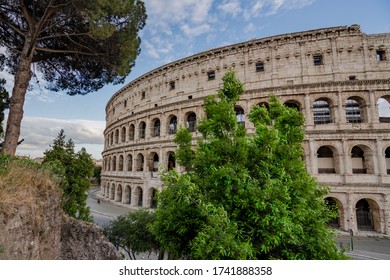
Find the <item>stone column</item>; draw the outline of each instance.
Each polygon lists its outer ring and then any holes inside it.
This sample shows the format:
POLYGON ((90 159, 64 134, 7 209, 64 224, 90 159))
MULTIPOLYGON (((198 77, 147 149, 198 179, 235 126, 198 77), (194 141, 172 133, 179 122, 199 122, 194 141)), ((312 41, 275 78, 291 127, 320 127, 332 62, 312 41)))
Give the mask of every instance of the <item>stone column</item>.
POLYGON ((342 98, 342 92, 343 91, 339 90, 337 95, 338 99, 338 108, 337 112, 338 116, 337 119, 337 123, 340 124, 346 123, 346 113, 344 109, 343 111, 344 106, 342 98))
POLYGON ((370 123, 379 123, 379 115, 377 105, 375 101, 375 92, 374 90, 370 90, 369 93, 369 103, 370 101, 369 107, 367 110, 368 115, 367 118, 367 122, 370 123))
POLYGON ((318 174, 318 169, 317 158, 316 151, 317 153, 315 146, 315 140, 311 139, 309 139, 309 144, 310 162, 310 173, 314 175, 317 174, 318 174))
POLYGON ((305 93, 305 110, 306 124, 307 126, 311 126, 314 125, 313 116, 313 114, 311 110, 310 95, 309 93, 305 93))
POLYGON ((378 137, 376 140, 376 153, 374 153, 376 156, 376 161, 377 171, 375 174, 382 176, 386 174, 387 174, 386 165, 385 156, 383 152, 383 145, 381 137, 378 137))

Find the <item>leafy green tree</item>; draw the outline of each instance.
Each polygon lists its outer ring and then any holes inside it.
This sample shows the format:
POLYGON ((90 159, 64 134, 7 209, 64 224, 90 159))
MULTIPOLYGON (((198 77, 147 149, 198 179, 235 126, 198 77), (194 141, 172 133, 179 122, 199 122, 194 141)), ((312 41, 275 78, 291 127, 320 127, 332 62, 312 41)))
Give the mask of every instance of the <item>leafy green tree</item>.
POLYGON ((65 91, 71 95, 88 93, 99 89, 109 83, 121 83, 130 72, 140 51, 140 39, 137 34, 145 26, 146 14, 144 3, 139 0, 43 0, 38 1, 24 0, 2 0, 0 4, 0 46, 7 49, 7 55, 0 55, 0 70, 5 63, 11 73, 15 75, 15 81, 12 93, 7 128, 4 143, 3 153, 14 155, 19 137, 25 97, 32 76, 41 73, 40 77, 47 82, 48 89, 54 91, 65 91))
POLYGON ((323 197, 329 190, 325 187, 319 186, 317 182, 306 170, 303 158, 304 117, 302 113, 294 109, 283 106, 275 96, 270 96, 269 108, 255 106, 248 116, 257 129, 255 135, 247 135, 244 126, 237 122, 234 107, 244 89, 234 72, 228 72, 223 78, 223 88, 218 91, 218 96, 209 96, 205 101, 206 118, 196 128, 203 134, 196 147, 191 147, 192 137, 186 129, 182 128, 176 133, 175 140, 179 147, 176 156, 180 164, 186 169, 181 175, 175 171, 170 171, 163 174, 162 179, 166 187, 159 196, 156 219, 151 228, 162 246, 172 258, 205 259, 337 259, 344 258, 343 254, 338 252, 333 231, 325 224, 336 214, 327 208, 323 197))
POLYGON ((92 217, 90 214, 89 208, 86 203, 88 190, 91 185, 91 179, 93 175, 94 168, 94 164, 90 155, 86 151, 83 147, 77 154, 74 150, 74 143, 71 139, 65 141, 66 137, 63 130, 61 130, 50 149, 45 151, 45 156, 42 164, 51 164, 54 171, 62 178, 61 185, 63 192, 63 208, 66 213, 71 216, 81 220, 92 221, 92 217))
MULTIPOLYGON (((126 215, 119 216, 118 218, 104 227, 103 232, 114 245, 123 249, 128 255, 130 259, 136 259, 136 254, 147 252, 150 253, 154 252, 159 253, 159 244, 151 233, 148 228, 151 223, 155 220, 155 213, 144 210, 137 210, 139 211, 130 212, 126 215)), ((160 253, 159 259, 162 259, 164 251, 160 253)))

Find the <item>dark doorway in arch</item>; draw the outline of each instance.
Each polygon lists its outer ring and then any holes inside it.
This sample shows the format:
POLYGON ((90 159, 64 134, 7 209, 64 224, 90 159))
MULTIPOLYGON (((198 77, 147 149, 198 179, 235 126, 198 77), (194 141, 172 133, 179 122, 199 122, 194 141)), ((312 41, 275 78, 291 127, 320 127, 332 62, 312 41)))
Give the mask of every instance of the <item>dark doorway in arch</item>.
POLYGON ((296 103, 293 101, 288 101, 284 103, 284 105, 290 108, 297 109, 295 110, 300 111, 300 106, 296 103))
POLYGON ((174 169, 176 166, 175 156, 173 152, 171 152, 170 154, 169 152, 168 161, 168 171, 174 169))
POLYGON ((143 191, 139 186, 137 189, 137 206, 142 207, 143 205, 143 191))
POLYGON ((337 203, 333 198, 329 197, 328 197, 324 199, 328 208, 334 211, 337 211, 337 217, 334 218, 328 221, 327 225, 333 228, 340 228, 340 227, 339 208, 337 203))
POLYGON ((385 151, 385 156, 386 166, 387 174, 390 174, 390 147, 387 147, 385 151))
POLYGON ((157 193, 156 189, 153 188, 151 192, 151 200, 150 207, 153 209, 157 208, 157 193))
POLYGON ((359 230, 372 231, 374 230, 373 216, 370 207, 369 203, 366 199, 362 199, 357 202, 356 207, 356 215, 357 225, 359 230))

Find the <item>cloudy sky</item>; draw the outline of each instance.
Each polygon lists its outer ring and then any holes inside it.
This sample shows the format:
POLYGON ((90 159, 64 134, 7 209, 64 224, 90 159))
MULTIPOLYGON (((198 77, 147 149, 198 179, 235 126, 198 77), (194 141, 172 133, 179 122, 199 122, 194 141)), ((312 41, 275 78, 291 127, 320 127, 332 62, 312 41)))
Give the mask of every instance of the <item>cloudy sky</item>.
MULTIPOLYGON (((172 61, 206 50, 252 39, 288 33, 327 27, 359 24, 364 33, 390 33, 390 0, 240 0, 144 0, 148 16, 146 27, 141 32, 141 53, 132 72, 127 78, 126 83, 153 69, 172 61)), ((30 82, 34 89, 28 92, 24 109, 25 114, 22 124, 21 137, 26 140, 18 147, 17 154, 38 157, 47 149, 60 130, 64 129, 66 135, 76 143, 76 149, 83 147, 97 159, 101 158, 103 147, 103 132, 105 125, 105 107, 108 99, 124 85, 108 85, 99 91, 83 96, 71 96, 47 91, 42 80, 30 82)), ((11 91, 13 77, 6 73, 0 73, 0 77, 6 78, 9 91, 11 91)))

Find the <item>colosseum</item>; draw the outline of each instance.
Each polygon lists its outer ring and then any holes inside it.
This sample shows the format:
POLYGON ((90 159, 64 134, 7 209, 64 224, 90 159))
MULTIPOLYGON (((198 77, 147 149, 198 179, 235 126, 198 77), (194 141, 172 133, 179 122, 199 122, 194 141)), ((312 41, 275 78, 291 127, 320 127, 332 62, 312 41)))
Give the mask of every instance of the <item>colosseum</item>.
POLYGON ((215 94, 222 84, 221 77, 232 68, 245 86, 245 91, 236 105, 235 109, 238 121, 243 123, 249 133, 254 133, 254 126, 245 117, 252 107, 267 102, 270 93, 277 95, 284 104, 302 111, 306 117, 304 149, 304 158, 308 171, 317 178, 319 183, 330 185, 331 191, 325 199, 338 207, 339 217, 329 224, 343 231, 374 232, 390 236, 390 115, 378 109, 383 106, 390 109, 390 62, 387 57, 390 51, 390 34, 364 34, 358 25, 327 28, 287 34, 258 39, 205 51, 164 65, 145 74, 126 85, 112 96, 106 107, 106 122, 101 193, 104 198, 131 207, 155 208, 154 194, 163 187, 158 174, 159 168, 180 168, 175 161, 175 145, 172 139, 178 126, 186 126, 193 134, 195 140, 199 135, 196 128, 196 121, 204 116, 203 101, 207 95, 215 94))

